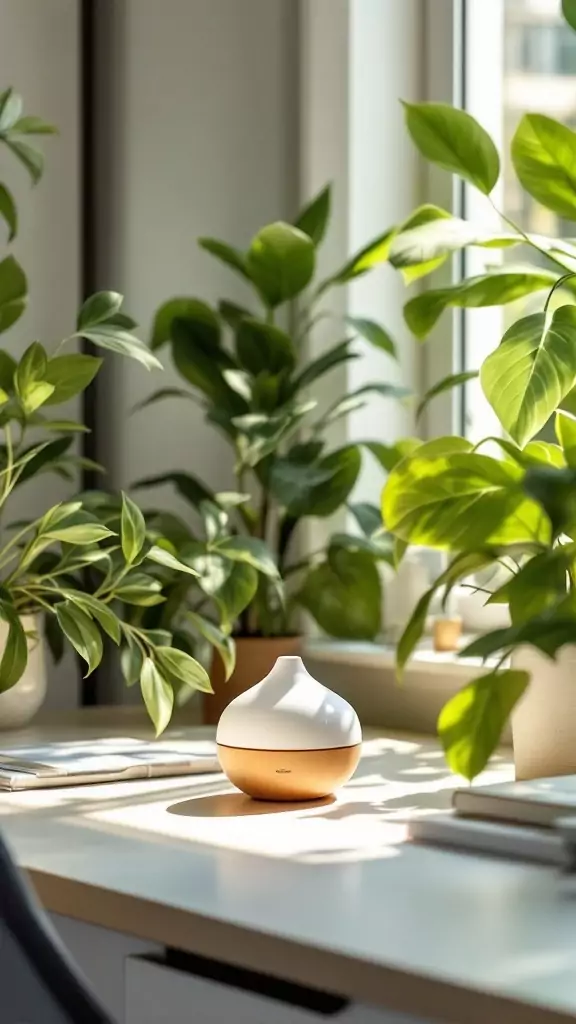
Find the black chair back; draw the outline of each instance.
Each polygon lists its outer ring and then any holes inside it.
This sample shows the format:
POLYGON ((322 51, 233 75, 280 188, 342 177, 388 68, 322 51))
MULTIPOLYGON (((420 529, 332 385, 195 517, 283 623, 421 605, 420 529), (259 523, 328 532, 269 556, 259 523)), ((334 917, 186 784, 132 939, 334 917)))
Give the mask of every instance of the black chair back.
POLYGON ((20 871, 16 866, 3 839, 0 836, 0 1024, 115 1024, 91 992, 88 984, 72 961, 20 871))

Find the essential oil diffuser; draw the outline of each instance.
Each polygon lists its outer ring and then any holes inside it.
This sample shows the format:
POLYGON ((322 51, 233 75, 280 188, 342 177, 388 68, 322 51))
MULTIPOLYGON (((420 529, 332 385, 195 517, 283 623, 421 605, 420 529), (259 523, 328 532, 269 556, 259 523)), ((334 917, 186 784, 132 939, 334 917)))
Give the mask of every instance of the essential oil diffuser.
POLYGON ((257 799, 280 801, 314 800, 329 795, 352 776, 360 758, 362 734, 358 717, 349 703, 322 685, 308 673, 300 657, 279 657, 271 672, 260 682, 233 700, 222 713, 217 730, 218 755, 222 769, 233 784, 247 794, 257 799))

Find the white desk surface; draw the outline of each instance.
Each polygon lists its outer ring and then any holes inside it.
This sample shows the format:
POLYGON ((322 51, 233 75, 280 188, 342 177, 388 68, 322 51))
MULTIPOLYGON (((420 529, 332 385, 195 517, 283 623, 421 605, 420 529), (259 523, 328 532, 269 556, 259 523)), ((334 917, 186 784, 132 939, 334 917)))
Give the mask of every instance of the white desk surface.
MULTIPOLYGON (((0 795, 0 826, 50 910, 102 926, 392 1008, 458 1024, 540 1024, 576 1020, 576 884, 550 869, 403 843, 405 816, 447 806, 453 784, 434 740, 409 737, 389 739, 369 738, 357 775, 333 803, 320 806, 268 805, 249 802, 219 775, 0 795)), ((0 735, 0 747, 7 748, 25 740, 141 734, 142 717, 127 709, 94 710, 61 717, 19 733, 0 735)), ((504 756, 488 776, 494 781, 512 773, 504 756)))

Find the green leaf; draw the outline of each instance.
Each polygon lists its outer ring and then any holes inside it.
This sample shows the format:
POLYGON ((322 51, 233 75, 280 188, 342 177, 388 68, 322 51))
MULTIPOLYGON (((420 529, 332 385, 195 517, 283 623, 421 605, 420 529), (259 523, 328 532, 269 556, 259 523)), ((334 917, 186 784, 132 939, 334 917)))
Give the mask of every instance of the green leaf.
POLYGON ((248 309, 228 300, 221 300, 218 304, 218 310, 221 317, 229 327, 236 331, 240 325, 241 321, 246 317, 250 317, 251 313, 248 309))
POLYGON ((370 395, 378 395, 384 398, 402 399, 410 396, 410 391, 403 386, 384 383, 373 383, 364 385, 346 394, 335 401, 318 421, 315 425, 315 430, 318 432, 325 429, 328 425, 349 414, 356 409, 364 407, 365 403, 362 399, 370 395))
POLYGON ((176 318, 172 326, 172 354, 175 366, 182 377, 209 397, 212 402, 226 412, 238 415, 246 411, 246 403, 234 392, 229 388, 222 376, 222 369, 237 369, 237 364, 226 351, 213 342, 208 343, 205 328, 199 326, 198 322, 176 318))
POLYGON ((282 506, 286 507, 309 501, 310 494, 320 485, 333 478, 333 469, 313 463, 304 463, 300 460, 288 457, 274 459, 270 468, 267 485, 271 493, 282 506))
POLYGON ((133 406, 131 412, 134 413, 138 412, 161 401, 172 398, 181 398, 197 403, 197 399, 195 395, 181 388, 171 387, 166 387, 152 393, 144 399, 133 406))
POLYGON ((9 229, 8 242, 12 241, 17 234, 18 220, 17 210, 15 204, 12 194, 4 184, 0 183, 0 214, 4 219, 9 229))
POLYGON ((519 272, 503 267, 488 274, 468 279, 459 284, 440 289, 428 290, 410 300, 404 307, 404 315, 407 325, 418 338, 424 339, 435 325, 443 312, 447 307, 474 308, 507 304, 526 295, 551 288, 557 279, 557 274, 542 269, 526 268, 519 272))
POLYGON ((133 563, 142 550, 146 536, 146 526, 143 514, 137 505, 122 491, 121 534, 121 544, 124 557, 128 564, 133 563))
POLYGON ((576 220, 576 133, 561 123, 541 114, 526 114, 520 122, 511 144, 512 163, 522 187, 543 206, 568 219, 576 220))
POLYGON ((234 641, 214 624, 203 616, 188 610, 185 614, 186 618, 198 631, 218 652, 222 660, 225 671, 225 678, 227 682, 234 671, 236 660, 236 654, 234 641))
POLYGON ((220 555, 213 554, 203 555, 190 560, 182 551, 182 555, 201 574, 199 582, 205 593, 214 598, 220 610, 224 626, 231 628, 238 617, 252 601, 258 589, 258 573, 252 566, 241 562, 231 562, 220 555))
POLYGON ((50 442, 32 446, 23 453, 17 461, 23 467, 19 475, 19 482, 22 483, 59 460, 70 447, 72 443, 72 437, 63 437, 50 442))
POLYGON ((31 418, 31 425, 37 425, 48 431, 63 433, 90 433, 89 429, 83 424, 72 420, 52 420, 40 415, 31 418))
POLYGON ((12 126, 12 131, 19 134, 31 134, 35 135, 42 134, 58 134, 57 127, 36 116, 24 116, 19 118, 12 126))
POLYGON ((195 690, 209 693, 213 692, 209 677, 202 665, 189 654, 181 650, 174 648, 161 647, 156 650, 156 657, 163 671, 170 676, 195 690))
POLYGON ((567 22, 572 29, 576 30, 576 0, 562 0, 562 12, 567 22))
POLYGON ((22 314, 25 308, 27 293, 27 282, 24 272, 13 256, 9 256, 0 261, 0 333, 6 330, 16 322, 22 314))
POLYGON ((120 665, 123 676, 127 686, 132 686, 139 681, 142 669, 144 657, 140 647, 133 641, 129 639, 126 645, 122 649, 120 655, 120 665))
POLYGON ((217 316, 209 305, 195 298, 175 297, 164 303, 156 312, 152 331, 151 348, 155 350, 171 339, 174 319, 183 319, 194 325, 196 330, 209 345, 219 345, 220 329, 217 316))
POLYGON ((484 248, 505 248, 523 242, 522 236, 508 232, 495 234, 487 229, 460 218, 454 217, 435 207, 424 207, 420 210, 430 209, 437 212, 435 216, 421 222, 417 225, 402 226, 395 238, 390 250, 390 261, 393 266, 404 271, 419 271, 408 274, 408 282, 433 271, 443 264, 448 256, 470 246, 476 246, 484 248))
POLYGON ((19 681, 27 665, 28 653, 26 636, 19 617, 12 604, 4 600, 0 600, 0 616, 8 625, 8 635, 0 663, 0 693, 7 691, 19 681))
POLYGON ((83 304, 78 315, 77 324, 77 330, 89 329, 105 322, 120 311, 124 297, 120 294, 112 291, 101 291, 90 296, 83 304))
POLYGON ((368 503, 357 503, 349 506, 349 510, 354 516, 358 524, 364 535, 369 537, 382 528, 382 521, 380 509, 376 505, 372 505, 368 503))
POLYGON ((404 103, 407 128, 416 146, 424 157, 446 170, 463 178, 486 195, 490 194, 498 180, 500 171, 500 161, 495 145, 485 129, 467 112, 442 103, 404 103))
POLYGON ((314 199, 301 210, 295 222, 295 226, 309 236, 316 246, 320 245, 324 238, 330 218, 331 200, 331 186, 327 185, 314 199))
POLYGON ((100 664, 103 653, 103 644, 100 632, 88 615, 69 601, 55 605, 55 610, 61 629, 77 652, 88 665, 88 676, 100 664))
POLYGON ((246 262, 249 275, 263 296, 269 307, 273 308, 301 293, 311 281, 315 267, 315 245, 307 234, 284 222, 277 222, 262 229, 252 241, 247 255, 246 262))
POLYGON ((344 284, 370 271, 376 266, 387 261, 391 244, 396 232, 396 228, 391 228, 368 243, 357 252, 333 275, 322 283, 318 289, 321 294, 334 284, 344 284))
POLYGON ((44 379, 45 372, 47 367, 47 356, 43 346, 37 342, 33 342, 25 351, 17 366, 14 382, 18 394, 23 398, 26 394, 28 388, 33 384, 44 379))
POLYGON ((204 237, 197 240, 200 247, 240 274, 244 278, 250 280, 252 275, 248 271, 246 256, 238 249, 228 244, 213 238, 204 237))
POLYGON ((563 613, 556 609, 537 616, 533 616, 525 622, 503 629, 496 630, 477 638, 458 653, 462 658, 475 657, 485 659, 501 652, 508 652, 517 647, 526 644, 534 647, 550 658, 554 658, 561 647, 573 643, 574 638, 575 620, 573 614, 563 613))
POLYGON ((68 544, 81 546, 94 544, 115 535, 108 527, 98 523, 84 523, 82 524, 68 526, 64 525, 56 528, 52 527, 43 533, 44 538, 54 541, 58 541, 68 544))
POLYGON ((345 362, 358 358, 358 354, 349 350, 353 339, 346 339, 306 365, 294 381, 292 392, 296 392, 311 385, 316 380, 335 367, 345 362))
POLYGON ((133 490, 159 486, 166 484, 172 484, 180 495, 196 508, 202 501, 214 499, 213 493, 206 488, 203 483, 189 473, 179 472, 173 472, 145 478, 132 485, 133 490))
POLYGON ((545 465, 528 467, 523 480, 523 487, 526 493, 540 505, 550 520, 554 536, 558 536, 563 532, 570 534, 576 532, 576 471, 570 468, 560 469, 545 465))
POLYGON ((551 317, 544 313, 533 314, 518 321, 507 331, 499 347, 486 358, 480 372, 483 390, 504 428, 521 447, 539 432, 576 382, 576 307, 567 305, 557 309, 551 317))
POLYGON ((362 551, 352 552, 341 547, 330 551, 328 560, 311 570, 303 586, 297 595, 297 599, 309 612, 324 631, 332 636, 344 639, 356 639, 373 640, 381 627, 381 588, 379 575, 372 556, 362 551))
POLYGON ((152 607, 165 601, 162 591, 162 585, 160 581, 144 573, 132 572, 114 589, 114 595, 125 603, 143 607, 152 607))
POLYGON ((344 549, 350 552, 367 552, 377 562, 386 562, 393 566, 393 548, 390 535, 383 533, 379 536, 370 537, 344 533, 333 533, 330 539, 329 556, 336 549, 344 549))
POLYGON ((511 670, 491 672, 467 685, 448 701, 441 712, 438 721, 438 732, 451 770, 471 781, 482 771, 498 744, 504 727, 513 709, 526 690, 530 678, 527 672, 511 670))
POLYGON ((407 438, 399 441, 393 445, 389 445, 379 442, 363 442, 364 447, 368 449, 386 472, 390 472, 397 464, 420 447, 422 443, 418 439, 412 438, 407 438))
POLYGON ((44 158, 42 153, 23 141, 10 137, 5 137, 4 142, 29 173, 33 183, 36 185, 42 176, 44 168, 44 158))
POLYGON ((168 551, 161 547, 154 545, 147 553, 147 558, 156 563, 179 572, 183 572, 197 577, 200 574, 194 569, 182 562, 168 551))
POLYGON ((397 675, 400 680, 406 665, 423 634, 431 602, 437 590, 436 584, 424 593, 417 603, 398 643, 396 653, 397 675))
POLYGON ((4 91, 0 97, 0 133, 3 134, 14 128, 15 125, 21 115, 23 103, 21 97, 12 90, 12 87, 4 91))
POLYGON ((496 545, 525 542, 548 543, 550 539, 549 528, 539 506, 526 498, 523 489, 523 472, 519 466, 483 455, 457 452, 435 455, 422 446, 415 453, 402 461, 393 469, 384 488, 382 507, 385 527, 410 543, 450 550, 477 548, 485 544, 496 545))
POLYGON ((360 448, 355 445, 349 445, 333 452, 320 461, 318 468, 323 471, 329 472, 330 476, 322 482, 308 488, 307 493, 292 501, 286 507, 289 515, 298 518, 305 516, 327 517, 335 512, 345 503, 357 480, 361 467, 361 457, 360 448))
POLYGON ((62 591, 67 600, 79 608, 91 618, 95 619, 110 638, 119 646, 122 636, 120 620, 108 606, 90 594, 70 589, 66 589, 62 591))
POLYGON ((44 382, 37 382, 29 385, 22 399, 22 405, 26 414, 30 415, 48 401, 54 390, 51 384, 44 382))
POLYGON ((151 658, 146 657, 143 661, 140 677, 141 690, 144 702, 149 715, 154 725, 157 737, 165 730, 170 721, 174 703, 174 695, 173 688, 160 672, 151 658))
POLYGON ((568 465, 572 468, 576 468, 576 418, 568 413, 557 411, 555 421, 555 430, 558 441, 562 448, 568 465))
POLYGON ((9 394, 13 392, 14 388, 14 376, 17 365, 16 361, 5 351, 0 350, 0 385, 4 391, 9 394))
POLYGON ((163 369, 162 364, 146 345, 134 335, 116 325, 108 323, 102 323, 93 327, 87 328, 79 328, 77 334, 90 341, 96 346, 110 350, 123 356, 131 358, 142 364, 147 370, 158 369, 163 369))
POLYGON ((357 333, 371 344, 385 352, 396 359, 396 349, 395 344, 389 334, 378 324, 371 320, 347 316, 345 320, 357 333))
POLYGON ((557 605, 567 592, 567 572, 574 560, 574 552, 572 544, 534 556, 522 566, 518 572, 505 584, 505 593, 510 612, 512 623, 516 625, 536 616, 557 605))
POLYGON ((274 559, 267 545, 264 541, 254 537, 239 537, 233 536, 217 542, 214 549, 217 553, 232 561, 244 563, 251 566, 261 573, 271 577, 278 577, 278 569, 274 559))
POLYGON ((43 379, 55 388, 46 403, 48 405, 60 404, 75 396, 85 390, 97 374, 102 364, 103 360, 90 355, 80 354, 52 357, 48 362, 43 379))
POLYGON ((254 376, 266 370, 273 374, 279 373, 285 370, 289 372, 295 367, 297 355, 292 340, 288 334, 276 327, 265 323, 254 318, 247 318, 242 321, 238 330, 236 338, 236 349, 239 362, 241 366, 254 376))
POLYGON ((462 385, 473 379, 477 379, 479 375, 479 371, 467 371, 453 374, 444 377, 427 391, 419 403, 416 410, 416 418, 419 418, 432 400, 439 395, 462 385))

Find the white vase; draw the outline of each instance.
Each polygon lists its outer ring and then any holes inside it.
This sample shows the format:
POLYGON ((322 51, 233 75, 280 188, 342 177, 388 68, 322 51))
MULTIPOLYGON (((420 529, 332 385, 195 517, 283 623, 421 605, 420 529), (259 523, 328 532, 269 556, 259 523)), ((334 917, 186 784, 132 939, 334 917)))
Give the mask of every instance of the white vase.
POLYGON ((532 647, 521 648, 512 656, 512 668, 527 670, 532 677, 525 693, 512 714, 512 728, 516 774, 517 780, 576 773, 576 646, 567 646, 559 651, 556 662, 552 661, 532 647))
MULTIPOLYGON (((40 616, 24 615, 21 619, 22 624, 27 633, 36 633, 36 636, 28 636, 28 659, 26 668, 22 677, 12 688, 0 695, 0 730, 19 728, 27 724, 39 710, 45 700, 47 685, 44 646, 41 630, 40 616)), ((8 637, 8 624, 0 619, 0 657, 8 637)))
POLYGON ((270 800, 309 800, 327 796, 351 778, 360 758, 362 734, 358 717, 349 703, 314 679, 307 671, 300 656, 284 656, 278 658, 271 672, 261 681, 232 701, 221 715, 217 730, 218 753, 222 769, 233 784, 252 797, 270 800))

